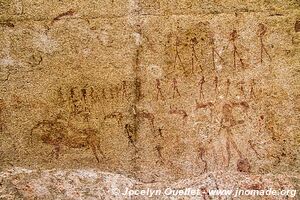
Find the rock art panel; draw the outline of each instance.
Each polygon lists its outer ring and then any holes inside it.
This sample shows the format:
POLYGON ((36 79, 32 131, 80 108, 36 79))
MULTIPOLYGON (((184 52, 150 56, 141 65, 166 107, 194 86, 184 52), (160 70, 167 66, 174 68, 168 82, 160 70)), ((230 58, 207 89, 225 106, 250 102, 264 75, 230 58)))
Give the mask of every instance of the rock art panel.
POLYGON ((299 2, 295 0, 281 1, 269 1, 255 0, 248 2, 238 0, 216 1, 176 0, 168 1, 146 0, 64 1, 0 0, 0 170, 8 170, 13 167, 49 170, 54 168, 67 170, 91 168, 131 177, 139 183, 151 183, 183 180, 198 176, 205 177, 209 174, 225 171, 245 177, 255 174, 261 176, 286 172, 299 173, 299 122, 298 118, 299 74, 299 2))

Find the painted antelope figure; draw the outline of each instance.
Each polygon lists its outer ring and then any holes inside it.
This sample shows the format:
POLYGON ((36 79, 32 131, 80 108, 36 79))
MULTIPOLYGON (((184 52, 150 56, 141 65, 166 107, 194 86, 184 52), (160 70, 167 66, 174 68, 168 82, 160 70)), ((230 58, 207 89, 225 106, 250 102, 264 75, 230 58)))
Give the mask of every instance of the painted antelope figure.
POLYGON ((155 116, 151 113, 145 110, 140 110, 142 111, 138 111, 136 114, 138 118, 140 118, 147 119, 150 123, 153 130, 154 130, 155 126, 154 128, 154 124, 155 116))
POLYGON ((209 109, 210 111, 210 117, 212 121, 213 118, 213 111, 215 106, 213 102, 210 101, 206 103, 200 103, 196 100, 195 99, 196 103, 196 109, 195 109, 196 111, 200 109, 209 109))
POLYGON ((114 111, 116 112, 113 112, 109 114, 104 117, 104 120, 111 119, 116 119, 116 120, 118 124, 118 125, 122 126, 123 116, 124 115, 120 112, 114 111))
POLYGON ((247 111, 249 108, 249 106, 247 102, 241 101, 243 102, 234 103, 234 102, 229 103, 225 103, 222 108, 222 114, 223 116, 221 120, 221 124, 222 128, 225 127, 231 127, 240 124, 244 123, 244 120, 235 120, 233 114, 233 110, 235 107, 239 107, 243 108, 244 111, 247 111))
POLYGON ((91 149, 98 163, 100 162, 100 160, 97 151, 98 151, 104 159, 105 157, 100 147, 99 139, 97 136, 98 130, 90 128, 82 129, 77 129, 72 127, 70 131, 68 129, 63 123, 56 120, 44 120, 38 123, 31 129, 30 138, 33 144, 33 137, 36 137, 43 142, 41 143, 52 145, 54 148, 50 154, 52 158, 53 154, 57 158, 58 158, 62 146, 66 146, 70 148, 85 148, 87 147, 91 149), (71 132, 72 134, 68 133, 71 132))
POLYGON ((188 115, 186 111, 181 109, 176 108, 172 108, 172 106, 170 106, 170 109, 169 114, 172 114, 181 116, 184 124, 188 123, 187 122, 188 115))
POLYGON ((55 23, 53 22, 60 20, 64 17, 68 16, 72 16, 77 12, 73 9, 71 9, 65 12, 60 14, 54 18, 51 22, 51 26, 55 23))

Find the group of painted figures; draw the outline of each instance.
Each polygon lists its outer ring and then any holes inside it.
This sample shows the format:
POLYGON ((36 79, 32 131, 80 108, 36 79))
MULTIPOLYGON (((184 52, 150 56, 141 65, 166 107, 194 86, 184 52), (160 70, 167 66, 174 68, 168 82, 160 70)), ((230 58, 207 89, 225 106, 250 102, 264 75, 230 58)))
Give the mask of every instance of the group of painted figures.
MULTIPOLYGON (((213 66, 216 73, 212 80, 210 84, 202 72, 196 85, 197 89, 195 100, 195 111, 199 112, 209 110, 211 120, 214 114, 218 112, 221 117, 218 123, 218 134, 224 133, 226 142, 227 158, 227 165, 229 165, 231 158, 231 151, 234 149, 239 157, 238 164, 240 171, 249 171, 250 166, 249 162, 243 155, 234 139, 232 131, 234 127, 245 123, 245 119, 237 119, 234 113, 235 109, 241 109, 247 116, 247 112, 250 108, 249 101, 255 98, 255 87, 256 83, 254 79, 247 81, 241 80, 235 83, 236 89, 239 93, 239 100, 230 100, 230 89, 234 83, 228 77, 223 85, 226 90, 220 95, 220 87, 222 83, 218 74, 215 59, 222 60, 222 56, 215 50, 214 40, 211 40, 212 48, 213 66), (215 99, 207 101, 204 92, 210 89, 205 88, 207 85, 213 85, 215 99), (220 96, 224 99, 219 101, 220 96)), ((31 128, 30 139, 37 138, 46 144, 52 145, 54 148, 52 154, 58 158, 62 146, 66 146, 70 148, 83 148, 87 147, 91 149, 98 163, 100 160, 100 153, 104 159, 106 153, 101 150, 101 144, 99 139, 100 131, 93 128, 80 129, 75 127, 71 124, 63 116, 59 115, 51 120, 44 120, 37 123, 31 128)), ((99 90, 93 87, 87 86, 81 87, 71 87, 66 92, 59 88, 58 93, 59 102, 63 105, 67 105, 70 118, 77 115, 84 116, 85 122, 89 122, 90 115, 93 111, 92 106, 98 103, 103 104, 103 100, 107 101, 120 98, 126 99, 130 96, 138 95, 134 89, 140 89, 141 81, 129 82, 131 81, 124 81, 114 86, 106 87, 99 90)), ((128 144, 133 148, 138 149, 139 128, 138 125, 141 122, 147 122, 153 132, 157 132, 162 137, 163 127, 156 127, 156 118, 155 113, 139 109, 133 106, 131 111, 126 113, 115 110, 103 116, 103 121, 112 120, 116 120, 117 125, 121 127, 128 140, 128 144), (134 123, 125 123, 125 118, 130 115, 134 119, 134 123)), ((174 77, 165 81, 156 77, 153 89, 156 101, 166 100, 166 93, 171 93, 171 99, 179 98, 183 95, 181 92, 178 79, 174 77), (170 86, 171 90, 167 90, 164 94, 163 84, 171 82, 170 86)), ((238 35, 235 29, 230 35, 229 41, 233 48, 233 65, 236 69, 238 61, 243 68, 245 64, 240 53, 237 48, 236 42, 238 35)), ((190 121, 189 111, 170 104, 167 113, 174 117, 180 117, 185 125, 190 121)), ((269 60, 272 60, 263 41, 266 31, 265 25, 259 24, 258 34, 260 41, 260 62, 263 63, 263 54, 266 54, 269 60)), ((195 69, 195 63, 199 61, 195 49, 197 41, 194 37, 191 41, 192 47, 192 67, 191 72, 193 73, 195 69)), ((184 67, 176 42, 174 66, 174 71, 178 62, 186 75, 187 71, 184 67)), ((206 152, 205 148, 199 147, 199 157, 205 164, 205 170, 207 170, 207 162, 203 157, 206 152)), ((163 146, 156 146, 159 158, 164 159, 162 155, 163 146)), ((254 145, 250 142, 252 149, 254 145)), ((203 70, 200 65, 201 72, 203 70)))

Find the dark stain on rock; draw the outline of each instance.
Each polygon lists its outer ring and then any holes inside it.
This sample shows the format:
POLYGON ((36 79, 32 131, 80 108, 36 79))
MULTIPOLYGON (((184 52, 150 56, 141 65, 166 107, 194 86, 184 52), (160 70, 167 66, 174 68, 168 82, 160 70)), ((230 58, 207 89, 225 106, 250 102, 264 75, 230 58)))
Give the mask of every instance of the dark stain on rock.
POLYGON ((15 26, 12 22, 8 21, 3 21, 5 22, 0 22, 0 26, 5 27, 14 28, 15 26))
POLYGON ((298 19, 295 24, 295 32, 300 32, 300 21, 298 19))
POLYGON ((249 184, 249 188, 248 186, 247 189, 256 190, 263 190, 263 185, 260 183, 255 183, 250 185, 249 184))

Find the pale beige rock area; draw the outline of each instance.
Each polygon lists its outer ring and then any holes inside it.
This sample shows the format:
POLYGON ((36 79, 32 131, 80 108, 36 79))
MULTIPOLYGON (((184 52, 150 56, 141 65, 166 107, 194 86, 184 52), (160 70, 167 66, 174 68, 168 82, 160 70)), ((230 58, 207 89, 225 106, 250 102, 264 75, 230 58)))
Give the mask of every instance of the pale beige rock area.
MULTIPOLYGON (((271 187, 279 189, 299 189, 300 150, 299 113, 299 86, 300 2, 296 0, 111 0, 98 1, 94 0, 0 0, 0 199, 145 199, 150 198, 145 196, 126 197, 113 194, 114 189, 173 188, 198 188, 204 191, 221 188, 267 189, 271 187)), ((230 197, 213 197, 204 193, 198 198, 190 196, 180 197, 160 196, 153 199, 226 199, 230 197)), ((298 193, 295 197, 252 197, 242 196, 233 199, 298 199, 298 193)))

